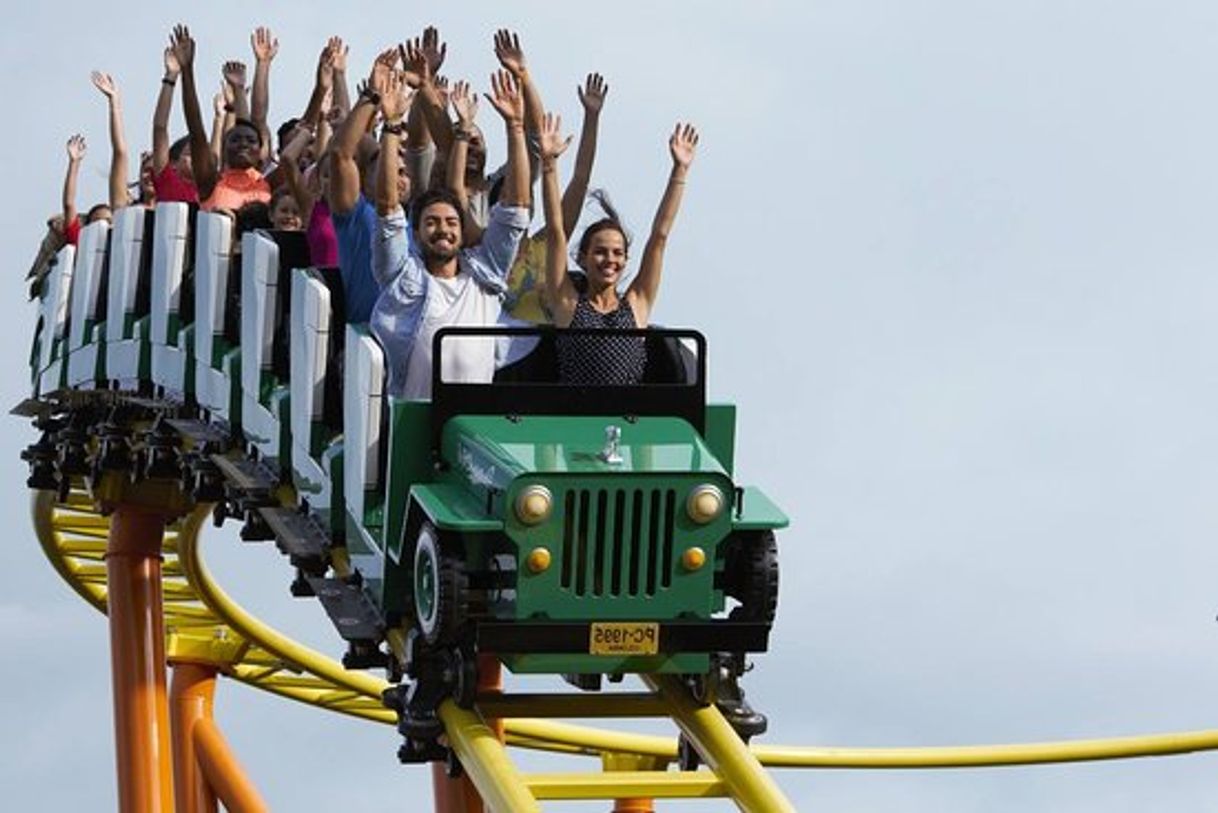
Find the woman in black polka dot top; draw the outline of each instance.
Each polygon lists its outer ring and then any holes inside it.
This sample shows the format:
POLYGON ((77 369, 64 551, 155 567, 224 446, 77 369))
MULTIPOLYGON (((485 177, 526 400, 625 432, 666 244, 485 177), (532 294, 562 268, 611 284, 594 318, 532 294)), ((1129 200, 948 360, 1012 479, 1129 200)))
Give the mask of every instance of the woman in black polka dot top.
MULTIPOLYGON (((667 141, 673 166, 644 249, 638 274, 623 294, 616 288, 623 275, 628 257, 628 241, 621 223, 610 209, 608 216, 588 226, 581 238, 575 259, 588 278, 585 292, 578 291, 566 271, 567 250, 557 172, 557 160, 572 140, 560 134, 560 117, 547 113, 540 137, 547 248, 545 287, 546 299, 554 324, 560 328, 646 328, 659 288, 666 242, 681 201, 687 173, 698 145, 698 134, 691 124, 678 124, 667 141)), ((569 336, 558 339, 559 378, 563 383, 601 385, 637 384, 641 381, 646 358, 642 337, 569 336)))

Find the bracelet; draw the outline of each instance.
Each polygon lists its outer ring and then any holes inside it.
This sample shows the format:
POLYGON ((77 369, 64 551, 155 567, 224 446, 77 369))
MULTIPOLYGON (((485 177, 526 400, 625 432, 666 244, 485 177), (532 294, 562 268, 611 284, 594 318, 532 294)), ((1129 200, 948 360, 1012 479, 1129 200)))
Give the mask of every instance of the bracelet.
POLYGON ((382 126, 382 134, 388 133, 401 137, 405 128, 403 123, 400 119, 396 122, 391 123, 387 122, 382 126))
POLYGON ((371 88, 367 88, 360 94, 363 99, 367 101, 375 107, 380 106, 381 98, 380 94, 371 88))
POLYGON ((176 79, 162 78, 161 83, 173 87, 176 85, 176 79))
POLYGON ((469 130, 460 127, 453 130, 453 136, 454 140, 463 141, 468 141, 471 139, 472 135, 469 130))

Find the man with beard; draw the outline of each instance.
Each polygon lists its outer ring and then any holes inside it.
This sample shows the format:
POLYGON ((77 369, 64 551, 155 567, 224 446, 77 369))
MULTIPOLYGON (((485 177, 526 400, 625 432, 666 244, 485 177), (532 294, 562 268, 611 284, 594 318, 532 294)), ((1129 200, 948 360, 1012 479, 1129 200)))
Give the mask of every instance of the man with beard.
POLYGON ((223 138, 223 168, 217 166, 211 151, 200 111, 193 68, 195 43, 186 26, 178 25, 171 34, 171 47, 181 70, 183 108, 190 139, 192 171, 202 210, 222 209, 234 212, 251 203, 269 203, 272 191, 259 169, 263 137, 257 125, 249 120, 239 118, 223 138))
MULTIPOLYGON (((463 249, 463 211, 459 200, 450 190, 431 190, 415 199, 412 209, 413 235, 408 234, 406 217, 397 199, 398 142, 411 99, 402 92, 402 78, 395 72, 385 76, 378 90, 384 122, 376 191, 378 230, 373 249, 373 272, 383 288, 370 319, 372 330, 385 349, 389 370, 388 394, 398 398, 427 399, 431 394, 433 336, 442 326, 491 326, 499 320, 508 272, 529 221, 529 170, 524 131, 524 100, 518 85, 506 70, 492 76, 491 103, 505 120, 509 157, 506 178, 498 204, 490 210, 487 227, 478 246, 463 249)), ((443 357, 443 375, 446 381, 489 382, 495 370, 495 342, 491 337, 449 341, 443 357)))

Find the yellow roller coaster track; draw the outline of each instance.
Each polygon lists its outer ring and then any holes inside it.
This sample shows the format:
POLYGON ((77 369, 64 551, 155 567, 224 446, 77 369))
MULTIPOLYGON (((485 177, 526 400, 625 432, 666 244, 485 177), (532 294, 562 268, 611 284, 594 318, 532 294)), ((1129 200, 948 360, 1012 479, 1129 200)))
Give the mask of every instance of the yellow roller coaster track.
MULTIPOLYGON (((628 695, 486 698, 471 712, 446 702, 440 712, 452 745, 487 804, 496 811, 539 810, 538 799, 678 798, 731 797, 742 810, 793 810, 762 766, 796 768, 938 768, 1019 765, 1171 755, 1218 749, 1218 729, 1093 740, 954 747, 846 748, 757 745, 746 751, 714 707, 698 707, 674 680, 649 679, 653 693, 628 695), (538 717, 669 716, 707 758, 711 771, 665 771, 677 755, 676 739, 559 723, 538 717), (508 745, 602 758, 605 772, 519 774, 483 718, 504 717, 508 745)), ((262 623, 236 604, 213 579, 202 557, 199 532, 207 511, 199 509, 167 528, 164 540, 163 589, 168 658, 221 664, 226 675, 261 690, 344 714, 393 725, 396 715, 381 704, 381 692, 390 684, 368 673, 349 670, 330 657, 302 645, 262 623)), ((62 504, 53 492, 33 491, 32 514, 37 536, 51 564, 81 597, 104 613, 106 608, 106 571, 104 561, 110 525, 85 492, 74 488, 62 504)), ((333 565, 340 574, 346 569, 341 557, 333 565)))

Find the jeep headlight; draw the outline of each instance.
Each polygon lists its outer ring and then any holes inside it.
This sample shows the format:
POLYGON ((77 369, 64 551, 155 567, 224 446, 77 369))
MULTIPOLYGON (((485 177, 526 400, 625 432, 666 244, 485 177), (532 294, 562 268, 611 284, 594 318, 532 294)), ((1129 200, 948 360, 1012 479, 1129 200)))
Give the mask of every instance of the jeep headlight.
POLYGON ((515 512, 519 520, 526 525, 536 525, 545 521, 550 515, 553 504, 552 494, 546 486, 534 484, 526 487, 519 492, 515 501, 515 512))
POLYGON ((699 524, 707 524, 719 516, 724 507, 724 496, 720 489, 710 484, 704 484, 694 488, 690 493, 686 503, 687 513, 692 520, 699 524))

